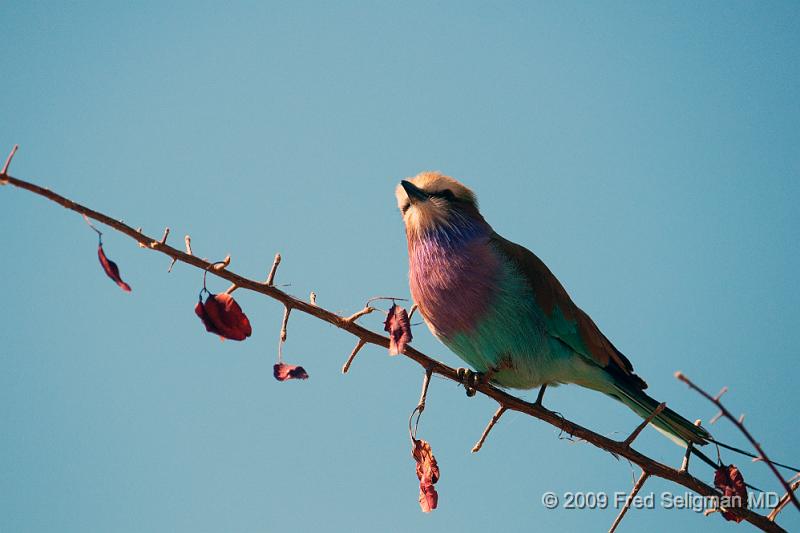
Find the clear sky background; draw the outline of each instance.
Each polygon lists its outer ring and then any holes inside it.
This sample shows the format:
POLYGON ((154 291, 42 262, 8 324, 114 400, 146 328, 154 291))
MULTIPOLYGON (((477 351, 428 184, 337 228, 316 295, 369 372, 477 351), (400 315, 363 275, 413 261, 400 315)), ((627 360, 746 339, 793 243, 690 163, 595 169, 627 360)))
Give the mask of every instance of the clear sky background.
MULTIPOLYGON (((715 410, 672 377, 680 369, 713 392, 728 384, 727 401, 776 458, 798 463, 797 399, 800 284, 800 179, 800 8, 796 2, 538 3, 210 3, 4 2, 0 8, 3 23, 0 151, 20 143, 11 174, 42 184, 157 236, 169 225, 175 244, 190 232, 196 253, 212 259, 231 254, 233 271, 263 279, 276 251, 285 257, 276 280, 302 298, 314 289, 322 305, 349 315, 375 294, 407 296, 407 249, 392 191, 399 180, 423 170, 441 170, 474 187, 486 217, 501 234, 534 249, 649 383, 651 394, 691 418, 710 418, 715 410)), ((104 276, 96 259, 96 237, 76 215, 29 193, 8 187, 0 189, 0 287, 5 299, 0 329, 0 532, 539 531, 606 531, 618 510, 545 510, 540 502, 544 491, 628 491, 638 470, 589 445, 562 440, 551 426, 514 413, 504 416, 480 454, 469 451, 497 406, 485 398, 468 399, 454 383, 434 379, 419 435, 430 441, 441 466, 440 509, 422 515, 406 423, 419 395, 422 371, 415 363, 371 346, 363 351, 346 377, 339 370, 356 339, 302 314, 292 315, 284 357, 307 368, 309 381, 278 383, 271 376, 283 308, 276 302, 245 290, 235 293, 255 327, 249 341, 220 343, 193 314, 202 274, 182 264, 167 275, 168 259, 109 231, 103 240, 134 292, 126 295, 104 276)), ((596 393, 568 386, 547 393, 546 405, 604 434, 623 438, 639 421, 629 410, 596 393)), ((733 530, 719 516, 658 508, 630 512, 621 530, 733 530)), ((649 428, 637 444, 648 453, 678 466, 681 450, 649 428)), ((456 367, 460 361, 418 325, 413 345, 456 367)), ((779 490, 765 467, 727 454, 757 487, 779 490)), ((720 439, 743 443, 734 430, 722 422, 713 428, 720 439)), ((781 521, 789 529, 800 530, 800 512, 787 508, 781 521)), ((683 489, 654 479, 646 492, 683 489)), ((698 462, 693 472, 709 483, 714 474, 698 462)), ((212 279, 209 288, 222 292, 228 284, 212 279)), ((380 315, 363 321, 379 330, 380 315)))

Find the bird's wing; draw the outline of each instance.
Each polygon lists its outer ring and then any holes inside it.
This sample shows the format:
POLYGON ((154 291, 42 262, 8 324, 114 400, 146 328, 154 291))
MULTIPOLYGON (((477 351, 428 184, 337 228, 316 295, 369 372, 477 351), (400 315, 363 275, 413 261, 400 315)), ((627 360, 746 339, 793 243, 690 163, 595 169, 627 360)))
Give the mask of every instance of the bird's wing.
POLYGON ((531 251, 494 233, 491 239, 497 250, 515 265, 531 287, 538 306, 545 313, 547 333, 564 343, 577 353, 614 373, 620 372, 631 379, 639 388, 646 388, 646 383, 634 374, 631 363, 607 338, 588 315, 575 305, 560 282, 544 263, 531 251))

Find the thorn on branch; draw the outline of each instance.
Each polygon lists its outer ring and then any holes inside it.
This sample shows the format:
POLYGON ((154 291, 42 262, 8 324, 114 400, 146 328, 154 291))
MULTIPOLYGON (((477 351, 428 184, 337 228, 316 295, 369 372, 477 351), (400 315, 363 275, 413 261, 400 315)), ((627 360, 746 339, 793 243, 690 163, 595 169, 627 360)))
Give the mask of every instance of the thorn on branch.
MULTIPOLYGON (((687 446, 686 450, 681 466, 679 470, 681 472, 687 472, 691 455, 693 450, 693 442, 687 442, 687 446)), ((699 419, 695 421, 694 425, 698 427, 701 425, 701 420, 699 419)))
POLYGON ((679 471, 682 472, 687 472, 692 451, 693 447, 693 443, 688 441, 686 451, 683 458, 679 471))
POLYGON ((633 488, 629 494, 623 507, 609 529, 609 533, 614 533, 629 509, 634 499, 646 482, 650 475, 648 472, 643 471, 633 488))
POLYGON ((281 257, 280 253, 276 253, 273 263, 269 271, 265 284, 272 287, 277 270, 277 269, 281 261, 281 257))
POLYGON ((472 449, 472 453, 478 452, 482 447, 486 439, 490 432, 503 414, 504 414, 508 407, 501 405, 495 413, 484 430, 481 436, 477 442, 472 449))
POLYGON ((347 374, 353 361, 356 356, 366 343, 366 342, 363 338, 359 338, 358 342, 354 348, 351 352, 348 358, 344 364, 342 368, 342 373, 347 374))
POLYGON ((184 239, 185 243, 186 252, 189 256, 193 255, 191 245, 191 239, 190 235, 186 234, 184 239))
POLYGON ((362 316, 372 313, 376 309, 368 306, 348 317, 343 320, 348 323, 352 323, 356 320, 362 316))
POLYGON ((285 308, 280 331, 279 338, 278 360, 282 362, 282 348, 287 338, 287 327, 290 314, 292 308, 288 305, 285 305, 285 308))
MULTIPOLYGON (((84 218, 91 227, 97 231, 98 231, 91 223, 84 213, 83 216, 84 218)), ((138 247, 143 248, 147 248, 147 246, 140 241, 138 239, 137 242, 138 247)), ((143 228, 141 227, 136 228, 137 233, 138 233, 143 235, 143 228)))
POLYGON ((165 245, 170 232, 170 228, 168 227, 166 227, 164 231, 164 233, 160 242, 161 245, 165 245))
POLYGON ((174 266, 178 259, 176 256, 173 256, 169 266, 168 269, 168 273, 172 273, 171 272, 174 266))
POLYGON ((213 269, 217 271, 223 270, 229 265, 231 261, 231 257, 229 253, 224 259, 223 261, 215 263, 212 267, 213 269))
POLYGON ((667 404, 663 402, 658 405, 648 417, 638 426, 633 431, 623 442, 623 445, 630 446, 632 443, 638 436, 641 432, 656 416, 663 411, 667 404))
POLYGON ((285 342, 287 337, 287 329, 288 321, 292 307, 286 306, 282 321, 281 329, 280 334, 280 338, 281 342, 285 342))
MULTIPOLYGON (((14 156, 19 148, 18 144, 15 144, 12 148, 8 156, 2 169, 0 172, 0 176, 8 176, 8 169, 14 156)), ((8 180, 2 180, 4 185, 8 180)))
POLYGON ((728 391, 728 387, 727 386, 723 386, 719 393, 714 397, 712 401, 716 401, 714 402, 720 401, 721 397, 728 391))
POLYGON ((309 297, 310 304, 315 306, 317 305, 316 298, 317 296, 315 292, 311 291, 309 297))

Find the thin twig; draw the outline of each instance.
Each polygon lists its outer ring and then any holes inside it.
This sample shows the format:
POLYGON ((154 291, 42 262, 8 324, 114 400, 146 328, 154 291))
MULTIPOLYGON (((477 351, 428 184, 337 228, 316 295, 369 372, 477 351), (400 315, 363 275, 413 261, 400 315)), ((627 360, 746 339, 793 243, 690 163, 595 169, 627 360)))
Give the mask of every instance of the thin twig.
POLYGON ((482 447, 488 435, 500 418, 505 412, 507 409, 506 407, 501 405, 495 413, 484 430, 481 436, 477 442, 472 449, 472 453, 478 452, 482 447))
POLYGON ((344 319, 347 322, 353 322, 362 316, 373 312, 376 309, 368 306, 344 319))
POLYGON ((0 173, 0 176, 7 177, 7 173, 11 162, 19 147, 16 143, 11 150, 0 173))
MULTIPOLYGON (((775 520, 777 516, 790 501, 790 493, 785 493, 781 498, 767 517, 768 520, 773 521, 775 520)), ((796 479, 790 486, 791 492, 792 493, 797 490, 800 485, 800 479, 796 479)))
POLYGON ((366 343, 365 339, 360 338, 344 364, 342 368, 342 373, 345 374, 348 372, 353 361, 356 356, 361 349, 366 343))
POLYGON ((426 367, 420 397, 418 404, 412 412, 409 418, 409 431, 412 442, 416 440, 417 429, 421 415, 425 408, 426 400, 429 386, 433 371, 429 368, 426 367), (412 428, 412 421, 416 413, 417 419, 413 429, 412 428))
POLYGON ((273 286, 274 279, 279 265, 281 261, 281 257, 280 253, 276 253, 274 260, 268 274, 265 284, 268 286, 273 286))
POLYGON ((229 265, 231 261, 231 257, 229 253, 222 261, 217 262, 212 265, 212 268, 217 271, 226 269, 229 265))
POLYGON ((420 412, 424 411, 427 395, 428 389, 430 382, 432 374, 432 369, 426 369, 418 405, 420 412))
POLYGON ((747 439, 755 449, 757 453, 767 464, 774 474, 779 480, 794 505, 800 510, 800 503, 791 489, 788 483, 780 473, 775 465, 768 457, 761 446, 746 428, 741 420, 734 417, 726 407, 720 401, 721 396, 727 391, 727 387, 723 388, 721 392, 715 397, 713 397, 694 383, 681 372, 676 372, 675 377, 686 384, 691 388, 716 405, 722 411, 723 415, 733 423, 747 439))
MULTIPOLYGON (((683 460, 679 471, 684 472, 688 471, 688 468, 691 456, 694 446, 692 442, 687 442, 686 452, 685 452, 683 460)), ((696 420, 694 425, 699 427, 701 424, 701 420, 696 420)))
POLYGON ((650 475, 650 474, 642 470, 642 473, 628 496, 624 505, 620 512, 617 516, 609 529, 609 533, 614 533, 629 509, 633 500, 646 482, 650 475))
POLYGON ((367 300, 366 304, 365 302, 365 307, 369 307, 369 304, 373 302, 373 301, 384 300, 391 300, 392 302, 401 301, 407 301, 407 299, 389 296, 376 296, 367 300))
POLYGON ((290 314, 292 307, 287 305, 285 307, 280 333, 280 341, 285 342, 287 338, 287 327, 290 314))
POLYGON ((626 445, 630 446, 632 443, 646 426, 651 423, 656 416, 663 411, 666 406, 666 403, 660 403, 646 419, 639 424, 623 442, 626 445))
POLYGON ((189 256, 193 256, 191 245, 191 239, 190 235, 186 234, 184 239, 186 252, 189 256))
MULTIPOLYGON (((476 384, 477 390, 510 410, 521 412, 551 425, 566 433, 637 465, 650 475, 666 479, 706 497, 718 496, 718 492, 714 487, 699 480, 687 472, 681 472, 641 453, 629 446, 586 428, 567 419, 558 413, 525 401, 487 383, 481 382, 476 384)), ((387 348, 390 342, 388 337, 376 333, 329 310, 294 297, 275 287, 247 278, 229 270, 210 270, 212 275, 236 284, 242 289, 250 290, 274 299, 301 312, 306 313, 364 340, 368 343, 387 348)), ((85 215, 145 245, 153 240, 130 226, 114 218, 70 200, 50 190, 20 179, 8 176, 9 184, 32 192, 75 212, 85 215)), ((402 354, 433 373, 455 382, 460 382, 456 369, 442 363, 408 345, 402 354)), ((174 248, 167 244, 154 250, 202 270, 208 270, 213 264, 201 258, 174 248)), ((778 524, 749 509, 736 508, 730 511, 763 530, 773 532, 785 532, 778 524)))
POLYGON ((96 232, 99 237, 102 237, 102 232, 96 227, 94 225, 88 217, 84 214, 83 213, 83 218, 92 230, 96 232))

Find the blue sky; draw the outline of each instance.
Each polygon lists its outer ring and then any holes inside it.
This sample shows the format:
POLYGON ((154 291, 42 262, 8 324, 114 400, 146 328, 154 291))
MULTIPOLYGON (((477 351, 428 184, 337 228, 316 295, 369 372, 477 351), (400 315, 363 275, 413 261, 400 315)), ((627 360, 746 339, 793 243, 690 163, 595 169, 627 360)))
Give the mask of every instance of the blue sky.
MULTIPOLYGON (((231 253, 233 271, 263 278, 276 250, 285 257, 276 280, 301 297, 314 290, 323 306, 349 314, 375 294, 407 295, 405 239, 392 191, 401 178, 434 168, 459 178, 477 191, 484 214, 498 232, 535 250, 649 383, 651 394, 691 418, 709 419, 715 411, 672 377, 678 369, 713 391, 727 384, 729 403, 776 458, 797 462, 798 425, 790 418, 796 406, 800 248, 799 7, 793 2, 613 3, 234 3, 13 3, 0 6, 3 22, 0 150, 21 144, 11 171, 157 235, 170 225, 175 242, 190 232, 196 254, 215 259, 231 253)), ((7 302, 0 326, 0 495, 0 531, 461 531, 606 530, 617 510, 545 510, 540 501, 545 491, 628 491, 638 471, 589 445, 562 440, 552 427, 513 413, 504 417, 479 455, 469 451, 496 407, 486 398, 469 399, 452 383, 434 379, 419 434, 430 441, 442 469, 439 510, 422 515, 405 422, 419 395, 422 371, 413 363, 373 347, 363 350, 347 377, 338 372, 355 339, 307 316, 292 316, 284 357, 307 368, 309 381, 278 383, 271 377, 282 311, 278 303, 245 291, 235 293, 253 323, 254 335, 244 343, 221 342, 205 332, 192 311, 202 274, 182 264, 167 275, 168 258, 141 250, 132 241, 107 231, 104 242, 134 292, 124 295, 99 269, 95 237, 78 216, 21 190, 0 188, 0 285, 7 302)), ((548 406, 604 434, 623 437, 638 423, 635 415, 599 394, 563 386, 547 395, 548 406)), ((730 530, 722 518, 673 509, 630 512, 621 530, 730 530)), ((682 451, 649 429, 638 443, 648 453, 677 466, 682 451)), ((413 345, 454 366, 460 362, 418 325, 413 345)), ((727 455, 757 487, 779 490, 765 468, 727 455)), ((789 529, 800 529, 800 514, 788 508, 781 522, 789 529)), ((722 422, 713 430, 722 440, 742 441, 722 422)), ((644 492, 684 491, 654 479, 644 492)), ((696 464, 695 474, 710 483, 712 472, 696 464)), ((378 330, 381 317, 372 315, 363 322, 378 330)), ((221 292, 227 284, 212 279, 210 289, 221 292)))

